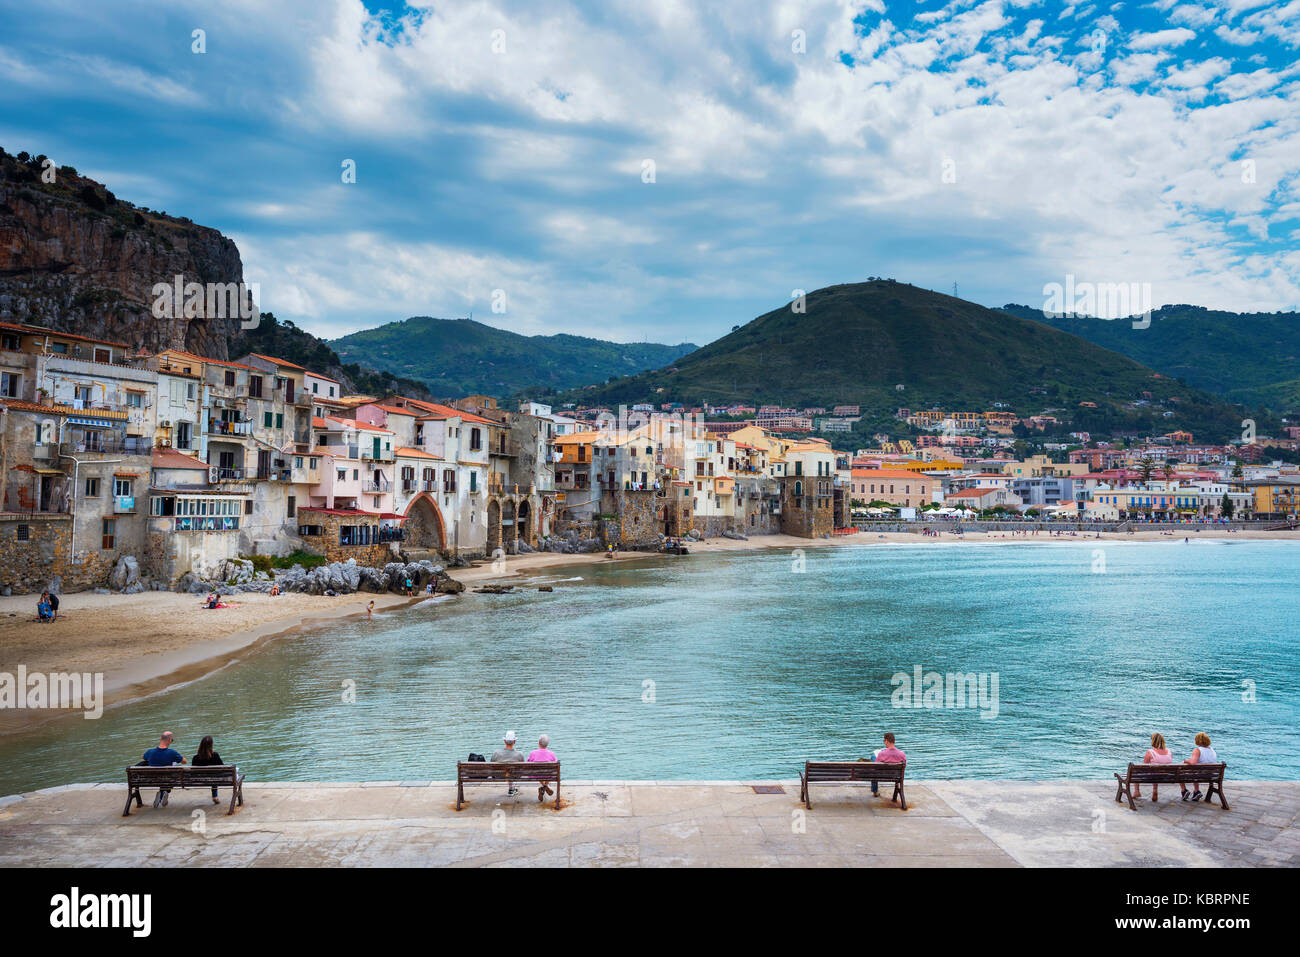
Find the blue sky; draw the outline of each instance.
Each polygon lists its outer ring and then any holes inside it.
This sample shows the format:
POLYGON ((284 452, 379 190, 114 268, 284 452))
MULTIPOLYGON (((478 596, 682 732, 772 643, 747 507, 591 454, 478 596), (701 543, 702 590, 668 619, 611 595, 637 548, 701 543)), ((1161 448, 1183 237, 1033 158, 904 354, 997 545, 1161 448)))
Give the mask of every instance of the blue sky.
POLYGON ((1300 0, 1066 4, 1017 0, 897 3, 472 2, 413 6, 345 0, 98 3, 0 0, 0 146, 44 154, 105 182, 122 198, 217 228, 236 241, 265 307, 327 337, 417 314, 474 317, 524 334, 567 332, 625 340, 705 342, 791 298, 792 291, 885 275, 991 305, 1042 302, 1045 283, 1149 282, 1153 302, 1267 311, 1300 308, 1300 0), (345 159, 356 161, 356 183, 340 181, 345 159), (192 30, 205 30, 206 53, 193 53, 192 30))

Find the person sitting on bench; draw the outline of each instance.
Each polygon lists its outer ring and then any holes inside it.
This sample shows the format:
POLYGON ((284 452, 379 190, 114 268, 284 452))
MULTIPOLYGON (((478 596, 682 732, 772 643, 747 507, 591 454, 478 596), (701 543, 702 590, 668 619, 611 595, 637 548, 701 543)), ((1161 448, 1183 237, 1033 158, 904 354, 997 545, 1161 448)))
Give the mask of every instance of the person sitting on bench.
MULTIPOLYGON (((512 730, 508 730, 505 734, 503 740, 504 747, 494 751, 490 758, 492 763, 521 762, 525 760, 523 753, 514 749, 517 738, 516 733, 512 730)), ((518 790, 512 782, 508 788, 508 795, 518 794, 518 790)))
MULTIPOLYGON (((1172 753, 1166 746, 1165 738, 1159 733, 1153 733, 1151 737, 1151 746, 1145 753, 1143 757, 1143 764, 1172 764, 1172 753)), ((1154 802, 1158 801, 1158 784, 1152 783, 1152 795, 1151 800, 1154 802)), ((1134 797, 1140 798, 1140 784, 1134 783, 1134 797)))
MULTIPOLYGON (((1201 732, 1196 735, 1194 740, 1196 745, 1190 757, 1182 763, 1186 764, 1215 764, 1220 763, 1216 752, 1211 746, 1211 740, 1207 734, 1201 732)), ((1202 797, 1198 782, 1193 784, 1193 792, 1189 793, 1185 786, 1180 785, 1182 793, 1182 800, 1186 801, 1190 798, 1193 802, 1200 801, 1202 797)))
MULTIPOLYGON (((192 767, 215 766, 220 766, 224 763, 219 754, 215 752, 213 739, 210 734, 202 738, 198 751, 194 756, 191 763, 192 767)), ((220 803, 218 795, 218 788, 214 786, 211 790, 212 802, 216 804, 220 803)))
MULTIPOLYGON (((904 753, 895 747, 895 735, 891 732, 886 732, 883 739, 886 746, 875 754, 874 763, 906 763, 906 757, 904 753)), ((870 785, 873 796, 879 794, 878 782, 873 780, 870 785)))
MULTIPOLYGON (((538 747, 527 756, 527 762, 558 762, 558 758, 549 748, 549 735, 541 734, 538 740, 538 747)), ((539 802, 543 801, 545 795, 550 795, 554 793, 544 781, 538 788, 538 798, 539 802)))
MULTIPOLYGON (((159 745, 147 750, 143 755, 140 763, 152 767, 166 767, 186 763, 184 756, 171 747, 173 736, 171 732, 165 730, 160 737, 159 745)), ((168 800, 169 788, 161 788, 153 803, 153 807, 166 806, 168 800)))

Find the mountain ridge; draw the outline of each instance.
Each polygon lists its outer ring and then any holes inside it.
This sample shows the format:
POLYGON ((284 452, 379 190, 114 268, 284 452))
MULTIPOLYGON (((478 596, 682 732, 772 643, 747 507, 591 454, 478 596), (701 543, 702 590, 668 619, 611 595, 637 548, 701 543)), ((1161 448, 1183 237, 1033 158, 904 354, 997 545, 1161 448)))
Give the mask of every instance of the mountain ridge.
POLYGON ((327 342, 345 360, 360 362, 424 382, 432 392, 451 395, 485 394, 500 398, 577 387, 669 363, 697 348, 693 343, 619 343, 567 333, 527 336, 467 318, 447 319, 425 316, 416 316, 349 334, 327 342))

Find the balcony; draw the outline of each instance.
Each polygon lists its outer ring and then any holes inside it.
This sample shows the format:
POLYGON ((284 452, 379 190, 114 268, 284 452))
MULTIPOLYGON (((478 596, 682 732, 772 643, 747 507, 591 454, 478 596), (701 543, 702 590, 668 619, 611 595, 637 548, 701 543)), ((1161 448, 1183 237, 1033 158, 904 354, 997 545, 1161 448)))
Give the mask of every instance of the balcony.
POLYGON ((252 434, 252 421, 245 418, 237 420, 231 419, 209 418, 207 428, 208 435, 238 437, 248 436, 252 434))
POLYGON ((113 454, 122 455, 148 455, 152 453, 152 441, 146 438, 136 437, 114 437, 98 439, 83 439, 59 443, 59 455, 113 454))
POLYGON ((372 448, 361 448, 360 455, 362 461, 392 462, 394 459, 394 454, 391 449, 387 450, 381 450, 377 452, 372 448))
POLYGON ((383 494, 392 491, 392 483, 383 480, 377 481, 373 479, 362 480, 361 487, 363 493, 374 494, 383 494))
POLYGON ((259 469, 255 477, 258 481, 286 482, 292 482, 292 469, 285 467, 279 467, 281 468, 259 469))
POLYGON ((209 483, 213 484, 227 482, 243 482, 246 477, 246 470, 241 467, 209 467, 209 483))

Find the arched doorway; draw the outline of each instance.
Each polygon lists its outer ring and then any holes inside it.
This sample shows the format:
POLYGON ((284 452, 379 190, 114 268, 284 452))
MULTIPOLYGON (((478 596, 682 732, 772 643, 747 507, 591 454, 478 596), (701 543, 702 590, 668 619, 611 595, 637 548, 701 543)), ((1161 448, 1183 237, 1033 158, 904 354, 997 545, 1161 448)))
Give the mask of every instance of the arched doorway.
POLYGON ((404 534, 403 540, 407 548, 446 551, 446 527, 440 509, 430 495, 422 493, 408 505, 402 526, 404 534))

